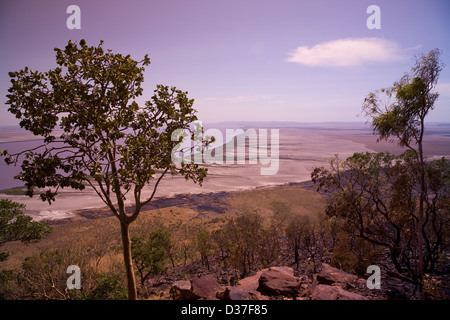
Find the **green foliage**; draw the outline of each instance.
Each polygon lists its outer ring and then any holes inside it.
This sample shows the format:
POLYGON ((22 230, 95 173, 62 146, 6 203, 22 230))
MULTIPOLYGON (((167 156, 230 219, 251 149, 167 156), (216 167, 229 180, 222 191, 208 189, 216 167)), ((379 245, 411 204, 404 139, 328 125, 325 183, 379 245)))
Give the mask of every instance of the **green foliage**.
MULTIPOLYGON (((189 129, 190 124, 197 119, 193 105, 194 100, 187 97, 187 93, 172 87, 158 85, 151 99, 140 106, 133 100, 141 95, 145 67, 151 63, 146 55, 142 61, 136 61, 127 56, 106 51, 100 46, 88 47, 83 39, 78 45, 70 41, 64 50, 56 48, 56 60, 59 67, 43 73, 25 68, 17 72, 10 72, 11 84, 8 96, 9 111, 21 120, 20 125, 34 134, 42 136, 45 143, 39 147, 14 154, 3 151, 7 164, 18 163, 22 157, 21 172, 17 178, 27 183, 28 195, 32 196, 34 188, 49 188, 39 196, 45 201, 54 201, 59 188, 69 187, 83 191, 85 184, 90 184, 115 214, 119 215, 120 208, 114 208, 111 197, 114 193, 120 204, 125 198, 125 194, 132 190, 136 201, 136 214, 126 222, 134 221, 141 206, 152 200, 140 201, 141 190, 158 173, 182 174, 188 179, 201 183, 205 177, 207 170, 192 163, 184 163, 177 168, 172 162, 171 151, 180 142, 171 140, 172 133, 178 129, 189 129)), ((205 147, 210 141, 202 141, 200 146, 205 147)))
POLYGON ((272 263, 276 262, 280 254, 279 231, 277 222, 273 220, 266 225, 260 215, 256 213, 245 213, 229 221, 224 228, 214 233, 213 239, 215 239, 225 265, 228 260, 232 267, 240 271, 243 275, 247 275, 258 267, 267 267, 272 263))
POLYGON ((162 229, 159 229, 150 233, 147 240, 142 237, 132 237, 132 244, 131 253, 138 272, 140 276, 141 284, 144 285, 145 280, 151 275, 155 275, 164 270, 168 259, 174 246, 174 241, 170 232, 162 229))
POLYGON ((206 266, 209 271, 210 267, 209 260, 208 261, 208 256, 213 248, 212 247, 211 235, 210 232, 203 227, 199 227, 197 231, 197 247, 199 251, 201 257, 202 265, 206 265, 206 266))
POLYGON ((0 270, 0 300, 6 300, 12 298, 10 297, 14 297, 14 293, 16 290, 14 287, 13 279, 15 281, 17 274, 15 270, 0 270))
POLYGON ((342 230, 337 236, 338 244, 333 249, 331 260, 331 264, 338 268, 348 272, 355 273, 363 278, 366 274, 367 267, 377 263, 381 257, 382 249, 377 247, 361 238, 352 236, 342 230))
POLYGON ((398 138, 399 144, 413 150, 422 142, 424 130, 423 123, 425 118, 433 108, 439 94, 434 91, 436 85, 441 71, 444 65, 439 59, 441 51, 437 49, 430 51, 428 55, 417 58, 415 63, 410 73, 406 73, 399 81, 395 82, 393 86, 369 93, 364 102, 363 109, 366 115, 372 118, 372 125, 374 132, 379 136, 379 140, 384 139, 388 140, 393 137, 398 138), (393 103, 383 103, 383 96, 388 99, 394 99, 393 103), (381 109, 383 105, 385 109, 381 109))
MULTIPOLYGON (((3 198, 0 202, 0 246, 11 241, 21 241, 25 243, 36 242, 40 241, 40 240, 51 232, 51 228, 44 222, 38 222, 32 221, 32 218, 23 214, 22 210, 25 210, 25 205, 14 202, 3 198)), ((5 259, 1 259, 2 262, 5 259)))
POLYGON ((46 72, 33 71, 27 67, 17 72, 10 72, 11 86, 8 91, 8 110, 20 120, 20 126, 45 140, 39 147, 11 154, 6 151, 1 152, 7 164, 21 163, 21 171, 15 178, 25 182, 28 196, 33 196, 35 189, 47 189, 39 195, 43 201, 53 202, 60 188, 84 189, 86 184, 90 186, 120 221, 122 229, 121 233, 130 298, 134 300, 137 296, 130 250, 129 224, 136 220, 143 206, 151 201, 162 178, 167 174, 180 175, 201 185, 208 171, 195 163, 174 164, 172 160, 172 150, 182 140, 172 141, 172 134, 177 130, 190 130, 192 136, 196 135, 197 148, 205 149, 213 139, 199 139, 199 133, 190 127, 197 118, 193 106, 194 100, 188 98, 187 93, 173 87, 158 85, 152 97, 141 106, 134 100, 143 94, 144 70, 151 62, 147 55, 140 61, 135 61, 128 55, 116 54, 102 48, 103 41, 96 47, 87 45, 84 39, 77 44, 70 41, 64 49, 55 48, 58 67, 46 72), (125 200, 130 194, 134 202, 134 212, 125 211, 125 200), (150 195, 144 199, 142 195, 143 188, 154 181, 150 195))
POLYGON ((298 271, 299 268, 300 258, 300 254, 302 249, 307 248, 310 243, 308 243, 310 238, 314 232, 312 223, 309 217, 300 215, 296 215, 290 217, 285 228, 286 235, 288 239, 288 243, 291 250, 294 254, 294 262, 296 265, 298 271))
MULTIPOLYGON (((425 118, 433 108, 438 95, 435 89, 443 64, 439 59, 440 51, 436 49, 418 58, 410 73, 405 75, 391 87, 370 93, 364 101, 363 110, 372 120, 372 126, 379 139, 391 140, 396 139, 399 145, 407 149, 404 153, 398 156, 387 153, 357 153, 343 161, 337 156, 331 160, 329 169, 315 168, 311 175, 313 182, 318 184, 318 188, 331 192, 326 211, 327 215, 345 220, 345 231, 367 241, 373 245, 387 250, 396 269, 401 273, 406 268, 419 282, 423 282, 423 272, 435 270, 440 253, 449 249, 445 235, 448 234, 449 210, 449 170, 450 162, 446 159, 427 161, 423 151, 423 138, 425 130, 425 118), (389 100, 383 102, 383 96, 389 100)), ((349 259, 347 255, 351 255, 341 242, 337 248, 334 259, 339 263, 349 259)), ((357 263, 351 263, 356 270, 357 263)))
MULTIPOLYGON (((20 241, 24 243, 33 243, 39 241, 50 233, 52 229, 44 222, 38 222, 32 221, 32 218, 23 214, 22 210, 25 209, 25 205, 14 202, 3 198, 0 202, 0 246, 8 242, 15 241, 20 241)), ((0 299, 6 299, 10 294, 10 287, 14 285, 11 282, 16 278, 16 272, 13 270, 0 270, 0 299)), ((0 262, 5 261, 8 257, 10 253, 8 252, 0 252, 0 262)))
MULTIPOLYGON (((375 245, 383 247, 389 250, 392 260, 398 271, 402 271, 399 259, 403 259, 408 268, 409 252, 413 251, 414 239, 414 219, 417 214, 420 189, 419 174, 414 157, 410 152, 397 156, 387 153, 357 153, 343 161, 336 157, 331 161, 330 169, 316 168, 312 174, 313 181, 318 184, 320 188, 331 192, 326 211, 328 216, 345 220, 344 230, 351 234, 355 233, 359 237, 366 240, 375 245)), ((430 188, 429 201, 426 205, 426 211, 430 218, 424 228, 424 236, 427 242, 428 262, 433 265, 437 259, 437 253, 449 246, 444 241, 443 235, 448 229, 449 216, 448 211, 448 197, 450 185, 447 180, 449 161, 443 159, 436 161, 431 161, 427 166, 427 184, 430 188)))
POLYGON ((69 294, 72 300, 127 300, 127 290, 121 282, 120 275, 118 274, 108 275, 110 274, 102 274, 96 281, 94 286, 91 290, 85 291, 76 290, 76 289, 69 290, 69 294))

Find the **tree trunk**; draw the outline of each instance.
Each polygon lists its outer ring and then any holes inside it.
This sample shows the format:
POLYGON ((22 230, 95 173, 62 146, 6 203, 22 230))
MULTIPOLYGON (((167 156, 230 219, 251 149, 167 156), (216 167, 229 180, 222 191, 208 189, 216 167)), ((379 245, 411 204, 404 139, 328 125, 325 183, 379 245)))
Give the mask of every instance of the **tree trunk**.
POLYGON ((424 223, 425 217, 424 218, 425 204, 425 199, 427 195, 427 191, 425 179, 425 171, 426 171, 424 158, 423 153, 422 139, 424 130, 424 119, 421 119, 421 134, 420 139, 418 145, 419 149, 420 173, 420 184, 421 186, 419 198, 419 208, 417 237, 418 245, 418 281, 421 294, 423 290, 424 268, 424 264, 423 245, 424 241, 423 234, 424 223))
POLYGON ((123 253, 124 261, 126 272, 127 279, 128 295, 128 300, 137 300, 137 291, 136 287, 135 276, 133 268, 131 250, 131 242, 129 232, 129 225, 124 223, 121 220, 121 233, 123 249, 123 253))

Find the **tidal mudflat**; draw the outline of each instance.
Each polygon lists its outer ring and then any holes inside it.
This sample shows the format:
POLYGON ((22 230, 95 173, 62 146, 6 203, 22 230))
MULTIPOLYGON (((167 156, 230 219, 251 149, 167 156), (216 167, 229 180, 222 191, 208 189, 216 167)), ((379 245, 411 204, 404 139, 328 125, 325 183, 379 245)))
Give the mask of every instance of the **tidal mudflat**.
MULTIPOLYGON (((327 123, 307 124, 285 123, 249 123, 233 123, 211 124, 207 127, 223 130, 228 127, 246 129, 251 128, 258 129, 263 128, 279 130, 279 160, 277 173, 272 175, 261 175, 261 167, 266 165, 260 163, 252 164, 239 164, 235 163, 213 164, 208 166, 208 175, 202 186, 198 185, 179 176, 167 176, 161 181, 155 197, 169 197, 179 194, 190 194, 245 190, 251 188, 307 181, 314 167, 321 166, 326 166, 331 158, 338 154, 344 159, 356 152, 372 152, 389 151, 394 153, 402 151, 396 144, 383 141, 378 143, 369 126, 358 123, 327 123)), ((27 205, 25 213, 37 220, 46 219, 59 219, 75 216, 74 211, 79 209, 98 208, 105 205, 91 188, 87 188, 81 192, 68 189, 62 190, 52 205, 41 201, 38 196, 31 198, 18 194, 0 194, 0 198, 7 198, 27 205)), ((425 151, 428 157, 432 158, 445 156, 450 158, 450 125, 436 125, 429 126, 425 140, 425 151)), ((3 189, 7 185, 16 186, 18 182, 11 179, 13 168, 8 167, 1 160, 0 169, 3 179, 3 189)), ((0 150, 9 147, 17 147, 18 140, 9 130, 5 135, 0 134, 0 150)), ((151 194, 151 186, 146 190, 146 194, 151 194)), ((19 141, 24 144, 23 136, 19 141)))

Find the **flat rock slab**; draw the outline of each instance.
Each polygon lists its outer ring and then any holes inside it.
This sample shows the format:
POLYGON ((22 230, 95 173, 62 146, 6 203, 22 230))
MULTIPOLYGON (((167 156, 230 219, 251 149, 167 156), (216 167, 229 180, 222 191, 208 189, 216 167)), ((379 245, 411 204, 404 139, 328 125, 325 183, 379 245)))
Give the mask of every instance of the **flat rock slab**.
POLYGON ((211 275, 204 275, 206 276, 197 277, 192 280, 191 286, 191 290, 193 294, 201 298, 206 299, 216 299, 216 294, 221 288, 221 287, 217 280, 215 276, 211 275))
POLYGON ((300 284, 299 278, 294 276, 293 269, 286 267, 272 267, 262 272, 259 278, 259 284, 258 289, 263 295, 274 296, 282 295, 285 296, 294 297, 298 296, 299 292, 300 284))
POLYGON ((347 291, 342 288, 338 286, 333 286, 321 284, 317 284, 312 292, 311 297, 312 300, 368 300, 367 297, 363 296, 359 294, 347 291))
POLYGON ((357 281, 358 277, 341 270, 333 267, 327 263, 323 263, 321 271, 317 275, 317 280, 319 284, 329 285, 338 284, 350 284, 357 281))

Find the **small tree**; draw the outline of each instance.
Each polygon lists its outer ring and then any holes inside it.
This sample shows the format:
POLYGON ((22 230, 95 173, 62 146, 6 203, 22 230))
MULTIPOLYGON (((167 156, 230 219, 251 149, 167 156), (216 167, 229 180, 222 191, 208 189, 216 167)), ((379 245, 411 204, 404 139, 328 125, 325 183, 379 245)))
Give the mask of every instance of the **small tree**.
POLYGON ((22 271, 18 277, 18 281, 23 291, 22 297, 26 299, 63 300, 70 299, 79 296, 81 292, 88 292, 91 286, 96 272, 89 266, 90 258, 86 252, 80 248, 68 249, 62 250, 54 249, 40 252, 26 258, 22 264, 22 271), (67 290, 67 280, 69 275, 67 273, 67 267, 73 264, 77 265, 82 271, 82 285, 80 293, 77 289, 71 290, 67 290))
MULTIPOLYGON (((1 199, 0 202, 0 247, 8 242, 16 241, 20 241, 24 243, 31 243, 40 241, 44 237, 51 233, 51 228, 44 222, 40 222, 32 221, 32 218, 23 214, 23 210, 25 209, 25 205, 5 199, 1 199)), ((13 274, 12 270, 0 270, 0 283, 2 290, 0 290, 0 300, 6 293, 2 291, 8 287, 8 282, 13 278, 13 274)), ((5 261, 8 257, 10 252, 0 252, 0 262, 5 261)))
POLYGON ((227 269, 227 261, 230 255, 230 250, 231 244, 226 232, 226 229, 219 229, 212 232, 212 238, 220 253, 220 256, 223 263, 223 268, 227 269))
POLYGON ((311 260, 313 271, 316 271, 316 257, 319 253, 319 247, 320 245, 318 239, 318 226, 309 216, 299 215, 295 215, 290 218, 285 229, 288 240, 289 247, 290 247, 294 254, 294 262, 298 270, 300 266, 300 255, 302 252, 311 260))
MULTIPOLYGON (((20 241, 26 243, 38 242, 44 237, 51 233, 51 227, 48 226, 46 222, 40 222, 32 221, 32 218, 23 214, 23 210, 26 208, 25 205, 6 199, 0 199, 0 246, 1 246, 8 242, 15 241, 20 241)), ((1 253, 0 257, 0 261, 4 261, 7 257, 7 253, 1 253)))
POLYGON ((427 210, 428 199, 426 159, 424 155, 423 142, 425 130, 425 118, 433 108, 439 94, 434 91, 441 71, 445 65, 440 61, 441 50, 435 49, 424 55, 418 57, 410 73, 407 73, 391 87, 383 89, 377 92, 372 92, 367 96, 363 105, 363 109, 368 116, 372 118, 372 125, 374 133, 378 134, 380 140, 392 140, 396 138, 399 145, 408 149, 414 154, 416 166, 415 170, 418 176, 419 194, 417 214, 414 215, 415 248, 418 260, 417 273, 421 282, 425 268, 424 251, 424 229, 429 218, 427 210), (384 103, 381 94, 386 94, 387 98, 394 99, 393 103, 384 103))
POLYGON ((234 268, 241 271, 242 275, 247 275, 257 267, 261 245, 261 241, 263 226, 263 222, 261 216, 256 213, 245 213, 229 221, 224 228, 225 237, 229 240, 226 241, 228 256, 234 268))
POLYGON ((443 64, 439 61, 440 50, 433 50, 426 56, 419 57, 410 73, 404 75, 400 81, 394 83, 393 87, 371 93, 366 97, 363 107, 364 112, 371 117, 374 133, 378 134, 378 140, 384 139, 398 142, 406 151, 398 156, 387 153, 357 153, 343 161, 337 157, 330 161, 330 169, 316 168, 311 175, 313 181, 319 185, 318 189, 327 189, 332 191, 327 208, 327 214, 344 220, 348 232, 388 250, 392 261, 398 272, 403 272, 405 265, 421 285, 424 272, 433 269, 439 251, 445 250, 443 236, 448 228, 449 214, 448 202, 449 194, 449 161, 444 158, 432 161, 426 159, 423 148, 423 139, 425 131, 425 118, 433 108, 438 95, 434 90, 443 64))
MULTIPOLYGON (((64 50, 55 48, 58 67, 44 73, 26 68, 17 72, 10 72, 11 82, 8 97, 9 110, 20 120, 20 126, 43 138, 43 145, 14 154, 3 153, 8 164, 21 163, 21 171, 17 177, 26 183, 28 196, 33 196, 34 188, 48 188, 41 196, 42 200, 52 203, 61 187, 82 190, 89 185, 120 221, 124 260, 127 277, 129 299, 137 299, 137 294, 131 254, 129 225, 137 219, 142 208, 152 200, 160 182, 166 174, 181 175, 201 184, 208 171, 191 162, 183 162, 177 166, 172 160, 172 152, 175 146, 183 140, 182 136, 172 142, 172 134, 177 130, 190 129, 190 124, 197 120, 192 99, 187 98, 187 93, 167 86, 158 85, 152 98, 140 106, 135 100, 142 92, 143 73, 150 60, 147 55, 139 62, 122 55, 103 50, 101 46, 89 47, 83 39, 78 45, 70 41, 64 50), (131 197, 134 206, 127 209, 124 202, 131 197)), ((210 142, 196 136, 197 147, 202 149, 210 142)))
POLYGON ((210 265, 208 257, 212 249, 212 238, 210 232, 203 227, 199 227, 197 231, 197 247, 201 257, 201 260, 202 266, 206 266, 209 271, 210 269, 210 265))
POLYGON ((259 241, 258 246, 257 254, 259 260, 263 267, 267 268, 274 264, 274 263, 278 263, 281 252, 280 234, 282 234, 282 229, 279 220, 272 217, 267 223, 267 225, 263 225, 260 231, 259 241))
POLYGON ((143 286, 150 275, 155 275, 164 270, 165 266, 165 263, 169 257, 169 253, 173 245, 173 241, 172 236, 169 231, 160 229, 151 232, 146 242, 143 237, 133 237, 131 244, 133 261, 134 261, 138 272, 140 276, 140 281, 143 286))
POLYGON ((401 161, 401 157, 383 153, 356 153, 344 161, 340 160, 337 156, 330 161, 330 169, 316 168, 312 174, 312 181, 318 184, 320 189, 332 191, 332 194, 328 200, 326 214, 331 217, 335 216, 345 220, 344 227, 348 234, 354 234, 376 245, 381 246, 389 250, 390 256, 398 272, 403 272, 399 260, 406 234, 405 232, 408 227, 408 213, 415 208, 411 202, 411 187, 410 178, 401 161))
POLYGON ((121 278, 119 274, 102 274, 96 281, 93 288, 87 292, 79 293, 75 290, 72 292, 74 300, 125 300, 127 297, 127 290, 125 286, 121 283, 121 278))

